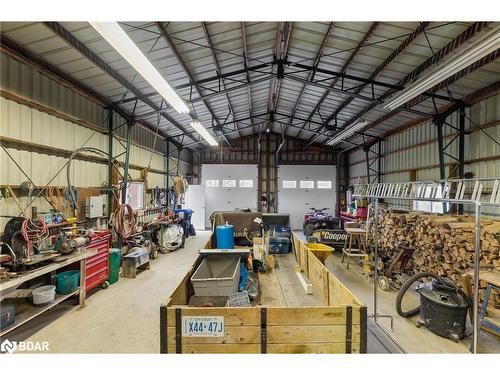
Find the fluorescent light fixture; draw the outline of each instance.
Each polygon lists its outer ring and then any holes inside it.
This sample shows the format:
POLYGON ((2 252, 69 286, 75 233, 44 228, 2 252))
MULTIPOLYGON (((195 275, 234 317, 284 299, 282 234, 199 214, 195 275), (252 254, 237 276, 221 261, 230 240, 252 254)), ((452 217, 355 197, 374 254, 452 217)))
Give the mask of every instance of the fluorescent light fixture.
POLYGON ((459 51, 455 56, 444 63, 438 66, 430 73, 418 79, 409 87, 397 93, 388 101, 384 104, 384 108, 392 111, 402 105, 450 77, 476 62, 484 57, 500 48, 500 27, 497 27, 483 36, 478 40, 474 41, 472 45, 464 51, 459 51))
POLYGON ((90 22, 91 26, 145 79, 178 113, 189 113, 190 111, 184 102, 158 71, 119 25, 117 22, 90 22))
POLYGON ((337 144, 341 142, 356 132, 359 131, 367 125, 368 123, 365 119, 360 119, 359 121, 342 130, 326 143, 328 145, 332 146, 337 144))
POLYGON ((203 139, 211 146, 218 146, 218 142, 215 139, 208 131, 198 120, 193 120, 190 125, 198 134, 200 134, 203 139))

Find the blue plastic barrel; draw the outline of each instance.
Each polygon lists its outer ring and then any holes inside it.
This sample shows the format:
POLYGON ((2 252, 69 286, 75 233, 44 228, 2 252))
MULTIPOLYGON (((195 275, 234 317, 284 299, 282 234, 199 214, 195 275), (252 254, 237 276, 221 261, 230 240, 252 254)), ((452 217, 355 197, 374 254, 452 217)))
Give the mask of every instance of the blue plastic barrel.
POLYGON ((234 226, 226 223, 225 225, 220 225, 216 227, 216 241, 218 249, 234 249, 234 226))

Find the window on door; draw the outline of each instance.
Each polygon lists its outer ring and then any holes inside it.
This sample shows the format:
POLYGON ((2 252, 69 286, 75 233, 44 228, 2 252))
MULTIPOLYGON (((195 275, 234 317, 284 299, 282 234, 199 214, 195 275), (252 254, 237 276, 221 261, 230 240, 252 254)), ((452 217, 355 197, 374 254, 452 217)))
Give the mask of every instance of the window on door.
POLYGON ((314 187, 314 181, 308 180, 301 180, 300 183, 300 188, 303 189, 313 189, 314 187))
POLYGON ((253 186, 253 180, 239 180, 239 187, 242 188, 252 188, 253 186))
POLYGON ((206 180, 205 182, 205 186, 211 188, 215 188, 219 187, 219 180, 206 180))
POLYGON ((231 188, 236 187, 236 180, 229 179, 227 180, 222 180, 222 187, 227 188, 231 188))
POLYGON ((332 181, 317 181, 317 188, 320 189, 332 189, 332 181))
POLYGON ((296 181, 288 180, 283 180, 282 185, 283 188, 286 189, 292 189, 296 188, 297 184, 296 181))

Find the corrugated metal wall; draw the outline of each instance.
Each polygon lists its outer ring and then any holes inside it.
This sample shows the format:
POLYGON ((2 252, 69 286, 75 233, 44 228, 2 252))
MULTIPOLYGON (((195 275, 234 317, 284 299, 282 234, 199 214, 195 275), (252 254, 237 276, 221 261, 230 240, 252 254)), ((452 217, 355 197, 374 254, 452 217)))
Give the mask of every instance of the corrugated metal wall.
MULTIPOLYGON (((47 77, 32 67, 24 64, 2 52, 0 61, 1 71, 0 81, 1 90, 38 103, 79 120, 92 124, 103 132, 94 130, 71 121, 67 121, 53 115, 0 96, 0 136, 19 141, 32 143, 34 147, 39 145, 43 146, 45 151, 30 152, 7 144, 7 149, 14 159, 38 187, 49 184, 55 186, 66 186, 66 168, 50 182, 53 177, 64 165, 68 159, 62 156, 55 156, 59 150, 72 151, 80 147, 88 140, 86 146, 94 147, 107 152, 108 146, 107 125, 108 114, 104 108, 94 101, 47 77)), ((155 152, 150 152, 155 142, 155 134, 136 125, 132 130, 133 146, 131 144, 130 163, 142 167, 148 166, 151 158, 151 168, 162 172, 166 171, 165 161, 166 143, 161 137, 156 139, 155 152)), ((72 170, 72 184, 78 187, 100 187, 107 179, 107 166, 101 163, 84 160, 74 160, 72 170)), ((19 185, 27 179, 4 151, 0 150, 0 160, 1 164, 0 185, 19 185)), ((20 213, 13 199, 3 199, 0 204, 1 212, 0 229, 10 217, 20 213)), ((148 176, 148 187, 165 186, 165 174, 150 172, 148 176)), ((48 211, 50 205, 41 197, 34 204, 40 212, 48 211)), ((113 141, 113 154, 118 155, 124 150, 118 141, 113 141)), ((133 178, 139 177, 140 170, 131 168, 130 173, 133 178)), ((187 163, 181 163, 179 167, 181 173, 187 173, 187 163)), ((125 137, 126 126, 122 126, 117 132, 119 136, 125 137)), ((125 122, 119 115, 115 115, 114 122, 119 124, 125 122)), ((21 204, 27 204, 27 197, 21 197, 21 204)), ((170 160, 170 167, 175 168, 176 160, 170 160)), ((188 158, 187 153, 183 152, 181 157, 188 158)), ((118 159, 124 161, 124 155, 118 159)))
MULTIPOLYGON (((417 180, 439 180, 439 162, 436 126, 430 121, 388 137, 384 143, 385 148, 382 166, 383 177, 382 182, 389 182, 409 181, 413 172, 417 180)), ((500 146, 487 136, 489 135, 500 143, 500 93, 497 94, 475 104, 466 110, 467 115, 473 121, 465 120, 466 132, 470 132, 465 137, 465 171, 474 173, 474 177, 493 177, 500 176, 500 146), (484 132, 480 131, 474 123, 484 128, 484 132)), ((359 181, 366 182, 366 164, 364 151, 359 149, 350 153, 350 184, 354 184, 359 181)), ((449 142, 457 132, 449 126, 443 126, 445 143, 449 142)), ((446 151, 452 155, 458 156, 458 141, 454 141, 446 151)), ((458 113, 454 113, 446 119, 450 124, 457 127, 459 120, 458 113)), ((445 156, 446 169, 448 174, 455 161, 451 157, 445 156)), ((487 214, 498 215, 498 211, 484 209, 487 214)), ((397 202, 399 207, 407 207, 409 203, 397 202)))

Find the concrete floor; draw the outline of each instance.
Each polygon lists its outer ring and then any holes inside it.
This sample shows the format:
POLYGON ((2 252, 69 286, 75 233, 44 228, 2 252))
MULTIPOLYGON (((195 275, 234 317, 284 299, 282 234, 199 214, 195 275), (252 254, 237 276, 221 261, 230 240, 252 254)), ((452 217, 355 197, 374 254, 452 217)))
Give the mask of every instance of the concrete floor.
MULTIPOLYGON (((197 236, 188 238, 184 248, 168 254, 160 254, 158 258, 151 263, 151 269, 140 273, 136 279, 123 279, 106 290, 96 290, 88 295, 86 308, 79 310, 72 304, 61 304, 7 335, 12 340, 48 341, 51 353, 159 353, 159 307, 176 287, 196 258, 199 251, 210 237, 210 232, 198 232, 197 236)), ((405 319, 398 316, 394 306, 396 292, 386 292, 379 290, 378 310, 380 314, 391 314, 394 319, 394 330, 393 335, 408 353, 468 353, 470 339, 465 339, 458 343, 436 336, 424 328, 416 328, 415 323, 417 318, 405 319)), ((349 270, 340 261, 340 253, 338 252, 326 260, 326 266, 357 296, 368 306, 368 312, 373 313, 373 284, 361 275, 361 268, 353 261, 349 270)), ((282 266, 276 269, 276 276, 286 304, 290 306, 299 305, 318 305, 318 297, 305 295, 294 273, 285 271, 294 267, 294 256, 290 255, 277 257, 282 266)), ((381 332, 375 325, 372 319, 368 319, 368 353, 395 353, 400 351, 381 332)), ((480 338, 480 352, 500 353, 500 339, 483 331, 480 338)), ((408 307, 418 305, 417 296, 407 295, 408 307)), ((388 318, 380 318, 379 322, 389 331, 390 327, 388 318)))
POLYGON ((58 306, 15 330, 6 337, 13 340, 48 341, 51 353, 159 353, 159 308, 179 283, 198 255, 198 250, 204 247, 210 236, 210 232, 197 232, 197 236, 188 238, 184 248, 167 254, 160 254, 158 258, 151 261, 151 269, 141 272, 136 279, 121 278, 118 283, 112 285, 106 290, 97 290, 88 296, 85 308, 80 310, 69 304, 58 306))
MULTIPOLYGON (((410 319, 403 318, 398 315, 395 308, 396 291, 384 291, 378 289, 377 307, 379 314, 393 316, 394 332, 391 332, 390 319, 386 318, 379 318, 379 324, 389 331, 406 352, 411 353, 469 353, 471 338, 466 338, 457 343, 453 341, 436 335, 425 328, 417 328, 415 323, 418 319, 418 315, 410 319)), ((362 269, 356 262, 351 261, 349 270, 346 269, 345 262, 341 264, 341 253, 338 251, 328 258, 325 264, 336 276, 345 285, 359 298, 367 305, 369 314, 373 314, 373 283, 362 276, 362 269)), ((500 339, 492 334, 482 331, 479 342, 479 352, 488 353, 500 353, 500 339)), ((418 294, 408 292, 404 299, 403 309, 408 310, 420 304, 418 294)), ((367 327, 377 332, 376 326, 372 324, 367 327)), ((470 325, 465 332, 473 332, 470 325)), ((377 336, 384 335, 379 330, 377 336)), ((374 322, 370 317, 369 322, 374 322)))

